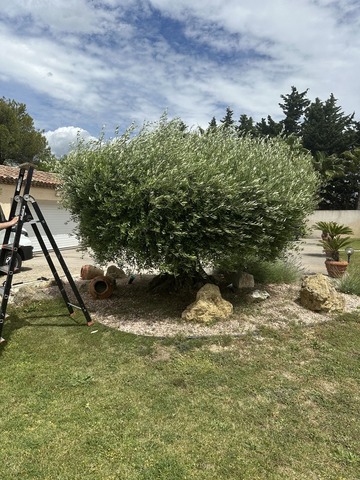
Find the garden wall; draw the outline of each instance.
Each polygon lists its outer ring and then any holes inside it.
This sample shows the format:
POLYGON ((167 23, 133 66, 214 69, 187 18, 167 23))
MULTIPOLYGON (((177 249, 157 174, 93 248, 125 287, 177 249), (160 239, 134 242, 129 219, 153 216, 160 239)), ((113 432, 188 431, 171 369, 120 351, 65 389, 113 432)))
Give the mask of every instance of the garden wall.
MULTIPOLYGON (((351 227, 354 233, 354 236, 360 238, 360 210, 318 210, 308 217, 307 226, 312 227, 316 222, 323 221, 333 221, 351 227)), ((319 237, 320 234, 318 230, 313 230, 308 236, 312 238, 319 237)))

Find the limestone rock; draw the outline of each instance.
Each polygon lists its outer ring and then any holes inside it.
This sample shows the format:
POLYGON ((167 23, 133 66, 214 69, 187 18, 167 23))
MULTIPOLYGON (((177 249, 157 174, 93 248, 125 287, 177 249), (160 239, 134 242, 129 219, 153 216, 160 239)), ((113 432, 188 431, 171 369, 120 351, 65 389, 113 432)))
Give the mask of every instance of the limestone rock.
POLYGON ((255 290, 248 295, 249 299, 254 302, 258 302, 263 301, 270 297, 270 295, 267 291, 263 290, 262 291, 258 290, 255 290))
POLYGON ((219 319, 223 320, 228 318, 233 313, 233 307, 231 303, 222 298, 219 287, 215 285, 207 283, 197 292, 196 301, 189 305, 182 313, 182 319, 189 321, 196 321, 204 323, 219 319))
POLYGON ((305 276, 303 279, 300 292, 300 304, 306 308, 313 311, 324 312, 343 310, 345 306, 345 300, 336 290, 327 277, 321 274, 305 276))
POLYGON ((232 276, 232 283, 235 288, 243 289, 250 288, 254 288, 255 284, 253 275, 250 274, 246 272, 239 271, 239 272, 234 273, 232 276))
POLYGON ((17 290, 14 294, 13 299, 13 303, 18 305, 23 304, 29 302, 47 300, 49 299, 49 294, 38 285, 24 285, 17 290))
POLYGON ((110 277, 114 279, 122 279, 126 277, 128 277, 127 276, 123 270, 115 265, 111 265, 107 268, 106 275, 104 276, 110 277))

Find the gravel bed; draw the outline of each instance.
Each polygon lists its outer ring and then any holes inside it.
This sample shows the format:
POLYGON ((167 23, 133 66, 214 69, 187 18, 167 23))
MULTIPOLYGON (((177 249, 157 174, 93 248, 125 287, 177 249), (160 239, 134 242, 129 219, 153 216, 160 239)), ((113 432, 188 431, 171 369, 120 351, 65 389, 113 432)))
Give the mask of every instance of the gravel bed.
MULTIPOLYGON (((167 295, 153 294, 148 292, 149 275, 141 275, 130 285, 126 279, 118 281, 111 298, 102 300, 94 299, 88 292, 88 281, 75 280, 84 302, 93 320, 118 330, 139 335, 162 337, 170 337, 178 335, 189 337, 197 337, 222 335, 241 336, 250 332, 256 333, 260 327, 265 326, 276 328, 288 328, 291 324, 312 325, 327 321, 334 317, 335 313, 318 313, 302 308, 298 302, 300 285, 274 285, 258 286, 270 293, 270 297, 260 303, 250 304, 244 300, 244 292, 234 292, 229 289, 222 289, 222 296, 234 305, 234 313, 228 320, 216 322, 210 325, 206 325, 192 322, 186 322, 181 319, 181 313, 195 298, 196 292, 167 295)), ((345 297, 345 312, 360 311, 360 296, 340 294, 345 297)), ((58 296, 59 292, 57 286, 39 285, 37 289, 44 292, 45 296, 58 296)), ((66 283, 66 289, 71 299, 73 293, 66 283)))

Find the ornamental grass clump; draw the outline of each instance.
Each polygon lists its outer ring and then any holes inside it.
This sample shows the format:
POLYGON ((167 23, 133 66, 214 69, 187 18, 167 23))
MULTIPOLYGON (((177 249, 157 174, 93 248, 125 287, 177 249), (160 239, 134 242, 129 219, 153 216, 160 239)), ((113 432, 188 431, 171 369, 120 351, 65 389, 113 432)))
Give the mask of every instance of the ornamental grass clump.
POLYGON ((61 163, 61 175, 63 182, 63 203, 78 223, 78 232, 83 246, 91 248, 99 262, 114 262, 144 269, 158 269, 176 276, 201 274, 205 265, 226 263, 231 259, 251 256, 266 260, 277 258, 292 241, 295 232, 314 208, 314 196, 319 182, 313 169, 310 155, 303 153, 280 138, 264 139, 237 136, 219 129, 207 134, 184 130, 181 120, 169 120, 164 116, 156 124, 146 124, 137 134, 132 127, 121 136, 106 144, 99 142, 94 145, 81 145, 61 163))
POLYGON ((354 269, 350 269, 344 276, 337 280, 336 287, 339 291, 343 293, 355 295, 360 296, 360 272, 358 267, 354 269))

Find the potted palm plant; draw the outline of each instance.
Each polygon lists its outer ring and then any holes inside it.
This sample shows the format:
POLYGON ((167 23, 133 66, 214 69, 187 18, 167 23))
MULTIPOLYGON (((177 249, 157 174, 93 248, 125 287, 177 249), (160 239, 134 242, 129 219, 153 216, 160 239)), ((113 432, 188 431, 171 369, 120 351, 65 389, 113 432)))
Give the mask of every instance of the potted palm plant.
POLYGON ((340 250, 348 247, 351 243, 351 239, 349 236, 343 237, 343 235, 352 235, 353 231, 350 227, 334 222, 319 222, 314 225, 314 227, 322 231, 320 244, 323 248, 327 257, 325 263, 329 277, 338 278, 344 275, 348 265, 348 261, 340 261, 340 250))

